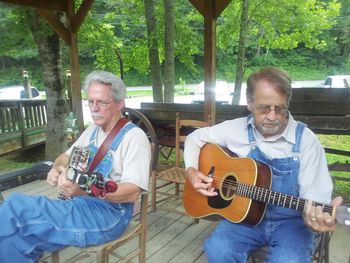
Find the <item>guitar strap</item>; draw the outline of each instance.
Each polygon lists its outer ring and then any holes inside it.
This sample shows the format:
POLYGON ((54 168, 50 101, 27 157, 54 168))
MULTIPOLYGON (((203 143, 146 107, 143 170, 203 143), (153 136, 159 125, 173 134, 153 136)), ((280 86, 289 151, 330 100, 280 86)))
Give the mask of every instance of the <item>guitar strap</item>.
POLYGON ((112 129, 99 148, 96 154, 89 167, 88 172, 92 173, 96 167, 105 155, 107 152, 113 140, 120 130, 120 129, 124 127, 124 125, 128 122, 126 118, 124 117, 123 117, 119 119, 112 129))

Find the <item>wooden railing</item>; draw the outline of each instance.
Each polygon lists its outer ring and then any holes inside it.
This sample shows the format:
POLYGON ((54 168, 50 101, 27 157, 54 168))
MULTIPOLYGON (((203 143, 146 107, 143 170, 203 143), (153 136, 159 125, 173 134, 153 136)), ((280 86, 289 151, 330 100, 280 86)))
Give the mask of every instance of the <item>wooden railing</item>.
POLYGON ((21 149, 25 149, 46 142, 46 126, 47 122, 46 109, 46 100, 23 100, 0 100, 0 156, 13 151, 21 149))

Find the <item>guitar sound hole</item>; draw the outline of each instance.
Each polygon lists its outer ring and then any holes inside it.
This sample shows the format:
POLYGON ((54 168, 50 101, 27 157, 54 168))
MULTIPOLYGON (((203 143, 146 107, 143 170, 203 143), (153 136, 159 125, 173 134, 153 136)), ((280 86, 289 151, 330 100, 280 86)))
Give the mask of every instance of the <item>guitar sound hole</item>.
POLYGON ((237 182, 236 178, 232 175, 229 175, 224 179, 221 190, 221 194, 223 198, 227 200, 232 199, 232 198, 235 194, 237 189, 237 182))
POLYGON ((216 188, 215 191, 219 194, 216 196, 212 197, 208 197, 208 205, 213 208, 220 209, 226 208, 227 207, 231 204, 233 197, 235 194, 237 188, 236 183, 236 179, 234 176, 230 175, 228 176, 227 176, 223 182, 221 189, 216 188))

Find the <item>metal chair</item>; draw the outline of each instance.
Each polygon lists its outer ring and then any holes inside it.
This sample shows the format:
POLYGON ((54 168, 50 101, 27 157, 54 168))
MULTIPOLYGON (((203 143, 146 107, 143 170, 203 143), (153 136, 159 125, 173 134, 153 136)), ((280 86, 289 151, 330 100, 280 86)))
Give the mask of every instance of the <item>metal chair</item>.
MULTIPOLYGON (((180 119, 180 113, 176 113, 175 140, 175 150, 176 154, 175 161, 175 165, 171 167, 153 174, 152 175, 151 185, 152 189, 152 212, 157 208, 157 203, 163 202, 172 198, 181 199, 180 193, 182 190, 180 186, 185 184, 185 169, 183 165, 182 149, 187 135, 192 131, 198 128, 210 126, 212 120, 204 121, 196 120, 180 119), (167 190, 171 184, 174 184, 174 190, 167 191, 167 190), (157 201, 157 195, 161 196, 165 196, 165 197, 157 201), (160 180, 164 181, 157 185, 157 181, 161 181, 160 180)), ((158 206, 160 209, 172 212, 177 212, 182 214, 186 214, 185 212, 174 209, 169 209, 164 206, 158 206)))
MULTIPOLYGON (((147 222, 148 200, 148 193, 143 193, 140 198, 140 202, 138 215, 133 219, 125 233, 115 240, 111 241, 111 242, 96 246, 91 246, 83 248, 79 248, 80 252, 76 255, 65 262, 77 262, 92 255, 95 255, 95 262, 109 262, 109 256, 112 255, 116 258, 117 262, 127 262, 138 255, 139 262, 145 262, 146 250, 146 236, 147 222), (137 249, 124 256, 118 254, 117 248, 131 240, 138 237, 139 245, 137 249)), ((156 168, 158 156, 158 142, 156 134, 149 120, 140 112, 134 109, 124 107, 123 112, 126 117, 136 125, 143 129, 148 137, 152 148, 152 159, 150 169, 150 175, 154 173, 156 168)), ((56 263, 60 262, 59 255, 63 250, 52 253, 52 262, 56 263)))

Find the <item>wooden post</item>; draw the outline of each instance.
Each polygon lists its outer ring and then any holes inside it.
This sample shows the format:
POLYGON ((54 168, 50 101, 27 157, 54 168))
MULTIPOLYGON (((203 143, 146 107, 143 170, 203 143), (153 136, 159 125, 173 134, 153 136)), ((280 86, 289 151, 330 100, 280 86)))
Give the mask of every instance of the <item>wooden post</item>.
POLYGON ((204 7, 204 69, 205 79, 204 92, 204 120, 207 120, 211 115, 212 123, 215 124, 216 115, 215 100, 215 93, 216 71, 216 29, 215 6, 215 0, 209 0, 204 7))
POLYGON ((228 5, 232 0, 189 0, 194 7, 201 13, 204 18, 204 75, 205 84, 204 95, 204 120, 208 120, 209 118, 212 120, 212 124, 215 124, 216 116, 215 88, 216 78, 216 20, 222 12, 228 5))
POLYGON ((84 127, 83 117, 82 102, 81 92, 80 77, 80 68, 78 54, 77 37, 77 33, 72 29, 73 25, 72 24, 72 20, 75 14, 74 7, 74 1, 68 1, 67 16, 67 26, 69 33, 70 43, 69 47, 70 61, 71 83, 72 105, 72 110, 78 118, 78 126, 80 131, 82 131, 84 127))

